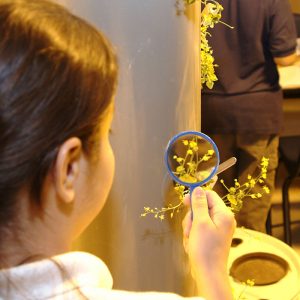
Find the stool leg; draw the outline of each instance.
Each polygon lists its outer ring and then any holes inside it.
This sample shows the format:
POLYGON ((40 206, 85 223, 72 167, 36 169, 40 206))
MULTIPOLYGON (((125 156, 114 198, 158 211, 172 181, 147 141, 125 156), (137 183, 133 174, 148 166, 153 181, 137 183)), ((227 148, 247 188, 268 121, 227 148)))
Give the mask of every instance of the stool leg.
POLYGON ((269 210, 266 222, 266 233, 270 235, 272 235, 272 215, 271 211, 272 209, 272 205, 269 210))
POLYGON ((284 234, 284 240, 287 244, 291 246, 292 244, 291 222, 290 217, 290 211, 289 192, 289 188, 292 182, 292 178, 290 177, 288 177, 284 182, 282 190, 282 200, 283 214, 284 234))

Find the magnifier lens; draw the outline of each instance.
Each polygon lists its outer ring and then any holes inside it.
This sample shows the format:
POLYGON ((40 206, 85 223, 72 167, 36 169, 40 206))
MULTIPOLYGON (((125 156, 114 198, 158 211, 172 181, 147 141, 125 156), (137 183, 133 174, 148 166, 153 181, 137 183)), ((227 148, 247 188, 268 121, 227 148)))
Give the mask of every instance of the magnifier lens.
POLYGON ((166 162, 169 171, 174 180, 183 185, 190 186, 202 185, 210 180, 216 172, 219 162, 219 155, 217 147, 209 137, 199 132, 184 132, 174 137, 174 138, 170 141, 166 151, 166 162))

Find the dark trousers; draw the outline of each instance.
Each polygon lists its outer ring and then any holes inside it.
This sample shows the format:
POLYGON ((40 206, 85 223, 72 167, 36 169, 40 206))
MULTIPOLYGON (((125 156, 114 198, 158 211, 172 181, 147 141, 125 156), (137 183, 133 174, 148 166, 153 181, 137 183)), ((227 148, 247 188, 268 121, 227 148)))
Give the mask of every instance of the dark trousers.
MULTIPOLYGON (((262 156, 269 158, 269 164, 267 178, 264 185, 266 185, 270 188, 271 192, 270 194, 263 194, 262 198, 254 199, 248 197, 244 199, 243 206, 239 213, 236 214, 237 225, 263 232, 266 232, 266 221, 269 209, 270 209, 272 191, 274 190, 276 169, 278 165, 278 149, 279 137, 275 135, 238 134, 210 134, 210 137, 215 141, 220 153, 220 161, 222 162, 234 155, 237 159, 236 165, 230 168, 219 175, 219 179, 224 179, 225 183, 228 187, 234 186, 234 178, 238 179, 239 183, 242 184, 246 182, 248 174, 254 176, 258 174, 260 170, 259 168, 262 156)), ((226 191, 222 185, 218 182, 215 187, 215 190, 222 196, 226 194, 226 191)), ((262 186, 258 184, 253 188, 253 193, 260 191, 262 186)))

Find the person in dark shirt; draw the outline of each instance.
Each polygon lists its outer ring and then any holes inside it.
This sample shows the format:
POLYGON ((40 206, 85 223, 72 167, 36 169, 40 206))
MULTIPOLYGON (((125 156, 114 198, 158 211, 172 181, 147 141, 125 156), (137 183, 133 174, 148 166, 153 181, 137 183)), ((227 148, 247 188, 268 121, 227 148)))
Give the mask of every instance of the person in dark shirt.
MULTIPOLYGON (((278 163, 278 152, 279 134, 282 127, 282 91, 279 85, 279 76, 277 70, 277 65, 291 65, 296 59, 296 33, 295 24, 288 0, 224 0, 219 2, 224 8, 222 15, 222 20, 235 28, 233 29, 219 24, 211 31, 212 37, 210 41, 217 66, 216 73, 218 80, 212 89, 202 88, 202 131, 210 135, 216 143, 220 150, 221 161, 233 156, 237 156, 238 162, 236 166, 221 175, 227 185, 232 186, 235 177, 242 183, 247 181, 247 176, 257 174, 263 156, 269 158, 269 165, 266 183, 272 191, 274 187, 275 173, 278 163)), ((262 198, 245 200, 241 210, 236 216, 238 225, 264 232, 266 220, 271 201, 271 194, 264 194, 262 198)), ((221 183, 217 188, 219 193, 223 193, 221 183)))

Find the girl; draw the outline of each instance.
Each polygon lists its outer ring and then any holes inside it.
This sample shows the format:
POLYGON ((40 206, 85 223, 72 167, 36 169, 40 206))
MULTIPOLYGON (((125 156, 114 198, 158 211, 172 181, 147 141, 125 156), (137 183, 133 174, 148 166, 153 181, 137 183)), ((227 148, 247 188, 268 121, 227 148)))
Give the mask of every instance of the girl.
MULTIPOLYGON (((71 243, 89 224, 103 207, 112 183, 114 171, 114 158, 109 139, 109 131, 113 113, 113 97, 115 92, 118 70, 115 56, 111 46, 104 36, 85 21, 75 16, 59 5, 47 0, 0 0, 0 225, 0 299, 181 299, 179 295, 163 293, 138 293, 112 290, 112 279, 108 269, 101 260, 87 253, 69 252, 71 243)), ((189 257, 193 274, 199 288, 208 299, 232 299, 226 270, 226 261, 235 224, 233 216, 214 192, 205 192, 198 188, 193 192, 194 220, 187 216, 184 221, 184 246, 189 257)))

